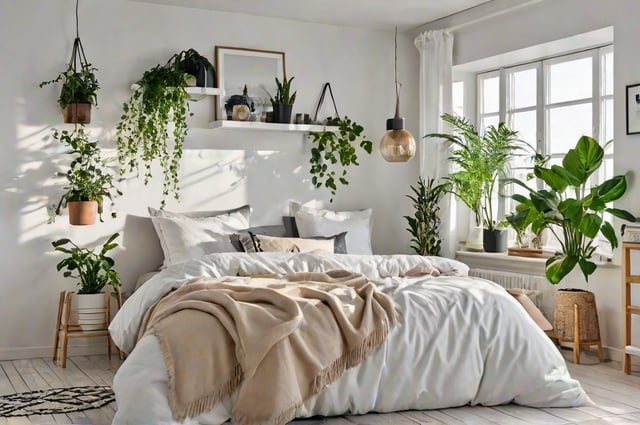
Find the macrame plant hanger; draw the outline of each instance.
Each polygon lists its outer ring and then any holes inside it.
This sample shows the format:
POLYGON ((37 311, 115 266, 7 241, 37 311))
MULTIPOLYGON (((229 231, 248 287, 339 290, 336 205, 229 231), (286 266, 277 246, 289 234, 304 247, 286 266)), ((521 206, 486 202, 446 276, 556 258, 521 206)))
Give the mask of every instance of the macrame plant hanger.
MULTIPOLYGON (((313 123, 318 123, 317 118, 320 109, 323 104, 327 90, 328 90, 331 98, 334 109, 336 115, 335 118, 340 118, 337 108, 330 84, 329 82, 326 82, 323 87, 320 98, 315 111, 313 119, 313 123)), ((331 125, 328 122, 327 125, 331 125)))
POLYGON ((80 65, 80 69, 91 67, 86 58, 86 57, 79 34, 79 21, 78 16, 79 0, 76 0, 75 16, 76 30, 76 35, 72 49, 71 58, 69 63, 68 70, 78 71, 78 65, 80 65))

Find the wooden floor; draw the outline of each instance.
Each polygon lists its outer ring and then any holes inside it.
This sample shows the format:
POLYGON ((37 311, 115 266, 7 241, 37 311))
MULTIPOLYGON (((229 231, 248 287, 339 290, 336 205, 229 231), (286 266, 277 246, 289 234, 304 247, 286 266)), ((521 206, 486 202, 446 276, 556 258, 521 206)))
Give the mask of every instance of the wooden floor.
MULTIPOLYGON (((633 375, 623 375, 619 363, 607 362, 599 365, 596 358, 583 354, 581 360, 587 364, 575 365, 568 362, 572 376, 580 381, 595 405, 586 407, 536 409, 513 405, 490 407, 466 407, 429 411, 411 411, 398 413, 301 420, 294 421, 289 425, 410 425, 433 424, 563 424, 640 424, 640 374, 637 367, 633 375)), ((50 359, 37 359, 0 362, 0 395, 56 387, 110 384, 120 361, 115 359, 110 363, 105 356, 69 357, 66 370, 55 366, 50 359)), ((116 409, 115 402, 102 408, 75 413, 14 418, 0 418, 0 424, 24 425, 31 424, 78 424, 109 425, 116 409)), ((571 353, 563 350, 566 358, 571 353)))

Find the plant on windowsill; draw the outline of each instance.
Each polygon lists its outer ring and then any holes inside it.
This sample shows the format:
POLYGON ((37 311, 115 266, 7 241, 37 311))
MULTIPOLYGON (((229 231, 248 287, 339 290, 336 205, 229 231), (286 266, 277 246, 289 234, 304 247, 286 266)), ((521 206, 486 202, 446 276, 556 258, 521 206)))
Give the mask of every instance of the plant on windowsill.
POLYGON ((128 102, 123 105, 123 114, 117 127, 116 140, 119 161, 122 175, 128 172, 135 172, 138 176, 140 164, 144 167, 144 184, 146 185, 153 177, 151 170, 153 161, 159 160, 163 175, 163 188, 161 208, 165 206, 167 196, 173 194, 174 199, 179 200, 179 171, 184 142, 188 131, 186 120, 189 109, 188 103, 190 96, 185 89, 190 76, 184 69, 190 69, 185 63, 192 64, 197 53, 192 49, 173 55, 165 66, 158 65, 144 72, 143 76, 134 86, 133 92, 128 102), (173 129, 168 128, 173 122, 173 129))
POLYGON ((497 183, 507 175, 510 161, 516 156, 518 151, 527 149, 528 145, 517 138, 518 132, 510 129, 502 122, 497 127, 493 126, 488 127, 482 136, 478 134, 475 128, 467 119, 451 114, 444 114, 441 118, 452 127, 452 134, 435 133, 429 134, 424 138, 439 138, 447 140, 452 145, 453 151, 449 159, 458 168, 446 178, 451 182, 451 192, 473 212, 477 226, 484 226, 483 235, 483 249, 488 252, 503 252, 507 251, 506 230, 498 228, 494 219, 493 196, 497 183))
POLYGON ((312 176, 312 184, 317 188, 325 187, 329 189, 332 196, 329 202, 333 202, 333 198, 336 194, 338 184, 348 185, 347 174, 347 167, 358 164, 357 145, 368 154, 372 153, 373 143, 363 134, 364 128, 344 115, 344 117, 328 118, 325 125, 338 126, 338 131, 309 132, 309 138, 312 143, 310 163, 311 167, 309 172, 312 176))
POLYGON ((72 131, 62 130, 54 130, 53 137, 71 149, 66 153, 73 156, 69 169, 65 175, 68 181, 65 187, 66 192, 62 196, 56 208, 56 214, 60 216, 62 208, 69 207, 69 222, 73 225, 94 225, 97 213, 102 223, 102 217, 104 198, 112 199, 112 192, 122 194, 119 190, 114 189, 113 176, 108 166, 112 159, 102 159, 100 149, 97 141, 90 141, 88 132, 81 126, 72 131))
POLYGON ((414 195, 405 195, 412 201, 415 211, 413 217, 404 215, 409 227, 405 230, 409 231, 412 236, 410 243, 411 248, 418 254, 424 256, 436 256, 440 253, 442 241, 439 234, 439 227, 441 222, 439 203, 441 199, 449 190, 449 183, 435 184, 435 179, 429 177, 426 181, 421 177, 419 177, 417 187, 411 186, 410 187, 414 195))
POLYGON ((601 167, 607 143, 604 148, 593 138, 582 135, 574 148, 569 150, 564 157, 561 165, 546 167, 544 163, 539 163, 534 166, 534 174, 546 183, 549 189, 533 190, 522 181, 515 179, 510 180, 528 190, 528 197, 517 193, 511 197, 519 203, 517 215, 524 216, 526 221, 531 222, 532 232, 537 233, 540 229, 548 228, 561 245, 561 255, 549 258, 546 263, 546 277, 553 284, 557 284, 578 265, 586 281, 597 268, 597 264, 591 260, 595 251, 594 239, 599 233, 607 240, 613 250, 617 247, 618 241, 614 228, 603 216, 607 213, 624 220, 635 222, 635 216, 627 211, 607 206, 625 195, 627 184, 625 175, 618 175, 594 187, 588 187, 589 177, 601 167))

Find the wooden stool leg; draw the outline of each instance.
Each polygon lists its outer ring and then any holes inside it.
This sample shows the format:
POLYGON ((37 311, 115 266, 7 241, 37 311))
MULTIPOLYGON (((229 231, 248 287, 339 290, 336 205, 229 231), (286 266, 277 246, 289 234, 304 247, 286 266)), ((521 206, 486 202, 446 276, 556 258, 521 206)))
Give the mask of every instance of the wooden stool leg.
POLYGON ((60 293, 56 324, 54 344, 52 362, 56 363, 58 355, 59 339, 61 322, 64 305, 65 291, 61 291, 60 293))
POLYGON ((579 322, 579 309, 577 304, 574 304, 574 331, 573 354, 573 360, 575 364, 579 364, 580 360, 580 345, 579 322))
POLYGON ((623 354, 623 370, 626 375, 627 373, 627 375, 631 373, 630 356, 629 354, 623 354))
POLYGON ((68 340, 68 336, 70 319, 72 296, 72 292, 68 292, 66 295, 66 308, 64 318, 62 337, 61 362, 61 367, 66 369, 66 363, 68 340))
POLYGON ((600 339, 597 343, 598 353, 599 362, 602 363, 604 358, 603 357, 603 352, 602 343, 600 339))

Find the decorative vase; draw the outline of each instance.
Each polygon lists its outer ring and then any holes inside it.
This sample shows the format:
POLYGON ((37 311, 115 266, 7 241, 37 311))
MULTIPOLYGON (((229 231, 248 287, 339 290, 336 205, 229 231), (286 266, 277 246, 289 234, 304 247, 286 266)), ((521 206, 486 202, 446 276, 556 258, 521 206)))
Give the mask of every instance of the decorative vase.
POLYGON ((74 314, 72 318, 74 322, 78 324, 83 331, 103 329, 107 326, 105 293, 91 294, 79 294, 75 293, 72 298, 72 302, 71 309, 74 314))
POLYGON ((91 225, 95 224, 98 206, 97 201, 69 201, 67 204, 69 211, 69 223, 72 225, 91 225))
POLYGON ((290 124, 291 122, 292 111, 293 105, 287 104, 276 104, 274 108, 274 121, 278 123, 283 123, 290 124))
POLYGON ((467 236, 465 243, 466 249, 470 251, 483 251, 483 228, 480 226, 473 226, 475 227, 470 227, 467 236))
POLYGON ((483 247, 485 252, 501 253, 506 252, 508 248, 507 243, 507 238, 508 234, 506 229, 492 229, 494 230, 483 229, 483 247))
POLYGON ((64 123, 90 124, 91 118, 91 103, 73 103, 66 106, 63 110, 63 115, 64 123))

